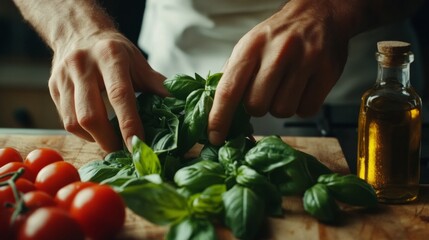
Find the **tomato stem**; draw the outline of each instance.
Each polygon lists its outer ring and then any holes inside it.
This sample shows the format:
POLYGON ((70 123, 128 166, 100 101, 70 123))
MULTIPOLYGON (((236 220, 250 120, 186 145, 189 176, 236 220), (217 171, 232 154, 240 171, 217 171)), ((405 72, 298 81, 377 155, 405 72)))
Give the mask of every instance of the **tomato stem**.
MULTIPOLYGON (((17 171, 13 172, 9 172, 2 175, 0 175, 0 179, 1 179, 11 176, 16 180, 18 178, 24 173, 25 169, 21 167, 17 171)), ((3 186, 8 185, 8 180, 7 180, 0 182, 0 186, 3 186)))
POLYGON ((10 206, 15 208, 11 218, 11 224, 13 224, 16 220, 19 215, 20 214, 26 211, 27 211, 27 207, 25 206, 24 201, 22 197, 22 193, 18 190, 16 185, 15 183, 18 178, 25 172, 25 168, 19 168, 17 171, 4 174, 0 176, 0 179, 10 176, 12 177, 4 181, 0 182, 0 186, 4 186, 8 185, 10 186, 15 200, 15 204, 11 204, 10 206))

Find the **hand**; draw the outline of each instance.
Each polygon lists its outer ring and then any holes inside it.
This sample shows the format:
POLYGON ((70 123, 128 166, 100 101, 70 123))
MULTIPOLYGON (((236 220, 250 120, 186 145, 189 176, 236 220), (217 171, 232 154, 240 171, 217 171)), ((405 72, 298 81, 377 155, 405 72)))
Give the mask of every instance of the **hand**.
POLYGON ((222 78, 218 85, 212 109, 209 116, 209 139, 214 144, 221 144, 224 140, 230 125, 231 119, 238 104, 243 100, 248 113, 254 116, 263 116, 268 112, 277 117, 289 117, 295 114, 305 117, 316 113, 321 106, 325 98, 340 76, 346 60, 348 39, 345 32, 335 24, 331 6, 318 4, 313 1, 291 1, 280 11, 248 32, 238 43, 233 50, 229 60, 225 66, 222 78))
POLYGON ((48 83, 51 95, 62 119, 65 129, 74 134, 89 141, 96 141, 105 151, 110 152, 122 148, 121 140, 116 136, 113 128, 109 121, 105 105, 103 99, 102 92, 106 91, 108 99, 117 116, 123 138, 129 149, 131 149, 131 136, 136 135, 143 139, 143 127, 137 112, 135 96, 135 91, 152 92, 161 95, 168 95, 163 86, 163 81, 165 77, 151 69, 146 60, 137 47, 118 32, 107 32, 100 33, 75 41, 64 48, 55 52, 53 60, 52 73, 48 83))

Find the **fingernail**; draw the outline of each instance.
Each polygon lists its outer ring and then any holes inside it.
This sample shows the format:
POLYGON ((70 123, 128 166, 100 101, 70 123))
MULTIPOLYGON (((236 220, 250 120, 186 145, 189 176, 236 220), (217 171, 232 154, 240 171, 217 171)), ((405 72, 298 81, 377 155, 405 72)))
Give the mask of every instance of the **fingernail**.
POLYGON ((209 140, 211 144, 216 145, 220 145, 224 142, 224 138, 222 134, 220 132, 216 131, 210 131, 208 135, 209 135, 209 140))

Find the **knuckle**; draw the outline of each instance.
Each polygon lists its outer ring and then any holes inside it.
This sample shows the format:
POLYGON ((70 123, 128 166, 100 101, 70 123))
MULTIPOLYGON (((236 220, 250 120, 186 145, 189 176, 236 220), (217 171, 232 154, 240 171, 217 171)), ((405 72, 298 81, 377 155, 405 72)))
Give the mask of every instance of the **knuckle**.
POLYGON ((107 88, 107 93, 109 100, 113 106, 121 103, 123 103, 124 99, 130 99, 130 97, 129 95, 131 94, 129 90, 125 85, 121 84, 118 82, 117 82, 113 84, 112 85, 108 90, 107 88))
POLYGON ((95 115, 85 114, 86 115, 79 116, 78 119, 78 124, 84 128, 85 129, 91 129, 98 124, 98 120, 95 115))
POLYGON ((75 133, 79 131, 80 129, 79 123, 76 121, 74 121, 69 118, 63 118, 63 123, 65 130, 71 133, 75 133))
POLYGON ((98 42, 95 47, 98 59, 99 58, 105 62, 116 58, 123 53, 123 47, 115 40, 110 39, 106 39, 98 42))
POLYGON ((83 50, 76 50, 71 53, 64 58, 64 63, 68 68, 77 70, 79 72, 83 72, 83 71, 85 68, 85 62, 87 58, 87 52, 86 52, 83 50))

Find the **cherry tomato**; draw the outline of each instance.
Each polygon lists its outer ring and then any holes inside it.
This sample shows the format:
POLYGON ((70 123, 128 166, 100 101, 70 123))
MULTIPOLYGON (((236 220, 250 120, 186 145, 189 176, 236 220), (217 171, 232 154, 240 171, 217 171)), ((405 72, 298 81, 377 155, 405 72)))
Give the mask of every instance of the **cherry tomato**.
POLYGON ((56 206, 56 204, 53 197, 47 193, 39 190, 34 190, 36 191, 31 191, 24 194, 23 198, 25 205, 30 212, 42 207, 55 206, 56 206))
POLYGON ((82 230, 76 221, 70 216, 68 212, 60 208, 56 207, 43 207, 38 209, 31 213, 25 221, 22 226, 19 230, 18 239, 21 240, 28 240, 51 239, 61 239, 80 240, 85 238, 84 234, 82 230))
POLYGON ((11 147, 3 147, 5 148, 0 148, 0 167, 10 162, 23 162, 23 159, 20 153, 15 149, 11 147))
POLYGON ((56 192, 61 188, 68 184, 76 181, 80 181, 80 177, 77 169, 70 163, 64 161, 55 162, 50 164, 46 166, 40 170, 36 177, 35 184, 36 188, 43 191, 48 192, 51 196, 55 196, 56 192))
POLYGON ((69 210, 71 206, 72 202, 74 198, 77 194, 78 192, 87 187, 94 186, 98 184, 91 182, 86 182, 78 181, 69 184, 59 189, 55 196, 55 201, 57 205, 58 206, 66 210, 69 210))
POLYGON ((13 231, 11 225, 11 217, 13 212, 13 208, 8 208, 1 206, 0 207, 0 227, 1 239, 8 240, 10 240, 14 238, 13 235, 13 231))
POLYGON ((51 163, 60 161, 64 161, 64 160, 61 154, 55 150, 50 148, 39 148, 30 152, 23 161, 36 175, 42 168, 50 164, 51 163))
MULTIPOLYGON (((12 189, 10 186, 4 186, 0 187, 0 206, 2 206, 7 202, 11 203, 15 203, 15 200, 12 189)), ((34 183, 33 183, 27 179, 23 178, 20 178, 16 180, 15 184, 17 188, 18 192, 25 193, 36 190, 34 183)))
MULTIPOLYGON (((0 176, 4 174, 18 171, 20 168, 24 168, 24 172, 22 176, 21 174, 21 178, 25 178, 33 182, 34 182, 35 178, 35 175, 29 167, 22 162, 10 162, 4 165, 5 166, 0 167, 0 176)), ((9 177, 3 178, 0 180, 6 180, 10 178, 10 175, 9 177)))
POLYGON ((110 187, 106 185, 98 185, 85 188, 78 192, 73 201, 70 211, 73 218, 77 220, 86 235, 90 238, 95 240, 113 238, 123 227, 125 220, 125 205, 120 195, 117 193, 110 187))

